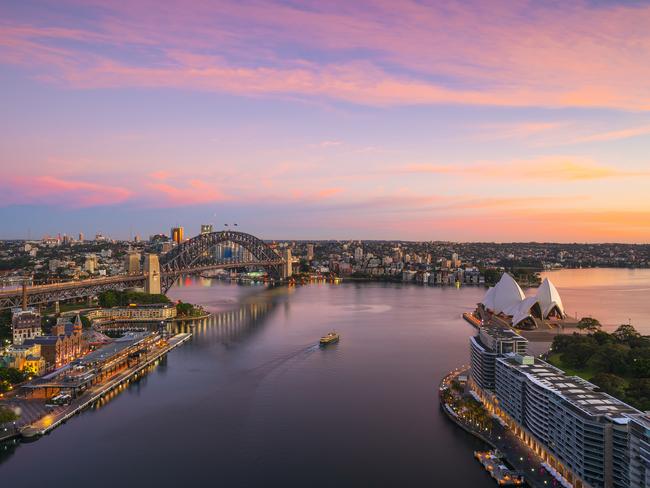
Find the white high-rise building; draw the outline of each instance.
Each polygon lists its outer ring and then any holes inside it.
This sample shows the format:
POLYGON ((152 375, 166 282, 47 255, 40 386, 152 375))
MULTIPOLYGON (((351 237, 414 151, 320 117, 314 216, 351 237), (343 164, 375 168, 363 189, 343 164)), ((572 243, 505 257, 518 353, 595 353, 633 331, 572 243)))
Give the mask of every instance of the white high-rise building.
POLYGON ((93 254, 88 254, 85 258, 84 267, 84 271, 85 271, 90 274, 94 274, 96 269, 97 263, 98 263, 97 256, 93 254))
POLYGON ((361 246, 357 246, 359 247, 356 247, 354 253, 354 257, 355 261, 360 262, 363 260, 363 256, 364 254, 363 249, 361 246))

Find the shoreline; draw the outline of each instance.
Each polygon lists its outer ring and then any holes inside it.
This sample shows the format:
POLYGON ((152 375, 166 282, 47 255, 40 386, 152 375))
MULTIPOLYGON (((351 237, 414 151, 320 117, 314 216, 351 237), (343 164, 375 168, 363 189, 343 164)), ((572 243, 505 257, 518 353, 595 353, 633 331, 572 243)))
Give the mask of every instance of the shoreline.
MULTIPOLYGON (((439 383, 438 392, 439 405, 448 419, 458 427, 490 447, 491 450, 497 450, 502 454, 504 459, 513 470, 524 475, 524 484, 533 488, 546 488, 554 479, 548 471, 543 474, 537 469, 530 470, 530 465, 525 464, 530 463, 535 466, 543 467, 543 461, 537 458, 536 454, 528 448, 519 444, 517 438, 497 418, 490 414, 494 429, 501 429, 500 435, 496 433, 496 440, 491 440, 480 432, 461 421, 450 405, 444 401, 443 392, 447 390, 452 381, 462 374, 467 373, 471 367, 464 365, 444 375, 439 383), (519 448, 519 453, 512 454, 519 448), (526 457, 521 455, 527 453, 526 457)), ((481 403, 481 408, 486 411, 481 403)))
POLYGON ((60 412, 53 416, 48 413, 29 424, 17 428, 13 435, 2 440, 19 437, 23 439, 35 440, 51 431, 75 415, 85 410, 107 394, 131 380, 136 375, 162 358, 174 349, 184 343, 192 337, 192 333, 182 333, 174 336, 170 341, 169 345, 142 363, 138 364, 101 385, 96 391, 87 393, 74 401, 60 412))

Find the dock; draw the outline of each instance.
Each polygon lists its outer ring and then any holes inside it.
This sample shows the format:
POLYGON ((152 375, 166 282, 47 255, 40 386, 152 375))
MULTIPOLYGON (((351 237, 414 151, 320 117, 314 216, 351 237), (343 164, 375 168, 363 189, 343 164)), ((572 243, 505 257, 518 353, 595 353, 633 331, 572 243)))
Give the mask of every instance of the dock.
POLYGON ((482 464, 485 469, 497 483, 499 486, 516 486, 523 485, 524 481, 524 476, 508 468, 502 461, 497 451, 475 451, 474 454, 475 458, 482 464))
POLYGON ((48 414, 33 423, 22 428, 20 434, 26 438, 31 438, 44 435, 60 425, 73 416, 91 406, 103 396, 128 381, 143 370, 167 354, 172 350, 186 342, 191 338, 192 333, 181 333, 170 338, 167 345, 159 350, 143 361, 110 379, 106 382, 89 389, 80 396, 72 401, 67 407, 55 414, 48 414))
POLYGON ((481 320, 476 317, 473 313, 468 312, 464 312, 462 315, 463 319, 464 319, 474 327, 478 329, 479 328, 480 328, 482 324, 481 320))

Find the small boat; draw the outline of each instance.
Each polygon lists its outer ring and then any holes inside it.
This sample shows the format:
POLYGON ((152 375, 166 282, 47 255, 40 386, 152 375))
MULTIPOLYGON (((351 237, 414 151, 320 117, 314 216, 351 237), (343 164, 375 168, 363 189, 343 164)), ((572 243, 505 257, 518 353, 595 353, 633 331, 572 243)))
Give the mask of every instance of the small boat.
POLYGON ((320 346, 325 346, 339 341, 339 334, 335 332, 331 332, 326 335, 322 337, 321 338, 319 342, 320 346))

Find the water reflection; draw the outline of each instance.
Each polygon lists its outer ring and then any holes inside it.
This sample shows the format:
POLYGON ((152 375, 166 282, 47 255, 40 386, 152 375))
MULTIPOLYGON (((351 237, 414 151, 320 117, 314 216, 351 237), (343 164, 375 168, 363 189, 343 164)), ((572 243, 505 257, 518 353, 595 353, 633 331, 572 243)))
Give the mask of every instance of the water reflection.
MULTIPOLYGON (((132 485, 171 487, 188 482, 235 487, 262 486, 454 486, 491 487, 495 483, 475 461, 471 451, 485 446, 454 426, 438 409, 436 387, 441 376, 468 360, 468 337, 475 332, 460 316, 481 299, 486 290, 474 286, 459 289, 373 283, 307 286, 287 289, 231 285, 227 283, 201 279, 170 290, 170 298, 203 305, 213 315, 192 325, 180 322, 175 330, 192 330, 194 338, 168 355, 166 362, 115 397, 105 407, 79 415, 40 441, 23 445, 0 469, 3 482, 21 481, 21 486, 86 486, 90 478, 98 486, 114 486, 126 483, 132 485), (341 333, 341 342, 333 348, 316 348, 318 338, 333 328, 341 333), (68 470, 71 449, 75 454, 75 465, 68 470), (174 459, 161 465, 162 457, 174 459)), ((568 310, 593 310, 604 304, 614 320, 633 311, 640 316, 649 316, 650 304, 638 299, 632 304, 605 301, 608 292, 596 287, 577 288, 561 282, 560 291, 568 310)))
POLYGON ((178 321, 169 325, 170 332, 177 333, 184 333, 191 332, 193 336, 192 341, 198 343, 212 343, 216 341, 223 343, 234 341, 241 341, 253 334, 264 322, 273 311, 277 304, 276 300, 266 302, 245 304, 236 309, 214 313, 206 318, 196 320, 178 321))
POLYGON ((606 269, 568 269, 542 273, 542 277, 548 277, 557 287, 567 312, 571 316, 577 318, 588 316, 596 318, 604 325, 604 330, 611 330, 621 324, 630 322, 641 334, 650 334, 650 305, 647 300, 650 289, 650 269, 606 269))

